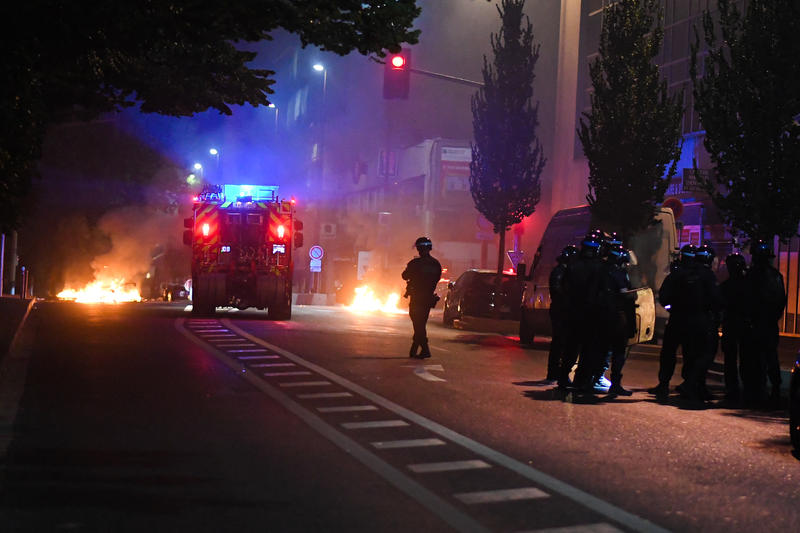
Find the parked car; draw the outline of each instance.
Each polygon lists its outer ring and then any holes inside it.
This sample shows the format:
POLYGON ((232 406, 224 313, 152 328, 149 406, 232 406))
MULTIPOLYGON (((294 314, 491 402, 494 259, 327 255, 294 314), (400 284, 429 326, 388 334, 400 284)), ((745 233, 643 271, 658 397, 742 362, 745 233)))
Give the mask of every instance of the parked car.
POLYGON ((454 320, 467 316, 493 318, 497 309, 500 319, 518 320, 522 295, 522 285, 513 274, 503 274, 500 295, 495 292, 496 271, 472 269, 465 272, 454 282, 449 282, 447 292, 444 299, 443 323, 449 326, 453 324, 454 320))
POLYGON ((790 382, 789 395, 790 433, 791 441, 795 449, 800 453, 800 354, 799 354, 793 367, 790 382))

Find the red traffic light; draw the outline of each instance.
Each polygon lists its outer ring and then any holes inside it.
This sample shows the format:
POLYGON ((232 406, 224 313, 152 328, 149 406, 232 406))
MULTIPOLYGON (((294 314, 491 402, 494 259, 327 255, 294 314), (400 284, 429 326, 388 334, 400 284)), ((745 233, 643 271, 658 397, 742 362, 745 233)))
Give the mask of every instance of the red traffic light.
POLYGON ((391 59, 391 64, 394 69, 401 69, 405 67, 406 61, 405 57, 401 55, 397 54, 399 55, 394 55, 391 59))

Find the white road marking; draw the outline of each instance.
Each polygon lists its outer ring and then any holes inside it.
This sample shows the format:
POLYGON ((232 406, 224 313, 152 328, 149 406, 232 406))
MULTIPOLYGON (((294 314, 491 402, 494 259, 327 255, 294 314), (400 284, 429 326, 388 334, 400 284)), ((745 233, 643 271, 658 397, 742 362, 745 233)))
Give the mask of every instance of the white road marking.
POLYGON ((310 375, 313 373, 306 371, 293 371, 289 372, 272 372, 264 373, 263 376, 271 377, 284 376, 306 375, 310 375))
POLYGON ((443 445, 446 443, 440 439, 432 438, 428 438, 426 439, 413 439, 389 441, 378 441, 370 443, 377 449, 396 449, 401 448, 422 447, 443 445))
POLYGON ((427 381, 436 382, 445 382, 446 380, 434 375, 429 372, 429 370, 440 371, 444 371, 442 365, 418 365, 414 370, 415 375, 427 381))
POLYGON ((314 399, 333 398, 352 397, 353 395, 348 392, 332 392, 328 393, 318 393, 298 394, 297 397, 303 399, 314 399))
POLYGON ((333 384, 329 381, 302 381, 300 382, 290 382, 278 383, 278 386, 283 387, 304 387, 323 386, 333 384))
POLYGON ((231 337, 236 337, 236 335, 234 334, 219 334, 207 335, 201 334, 201 337, 206 340, 221 339, 228 339, 231 337))
POLYGON ((224 343, 220 342, 215 344, 216 347, 220 347, 224 348, 231 347, 254 347, 255 345, 251 343, 224 343))
POLYGON ((463 461, 456 461, 429 463, 412 464, 408 465, 409 469, 417 473, 427 473, 453 471, 476 469, 491 468, 491 465, 481 460, 465 460, 463 461))
POLYGON ((523 531, 517 533, 622 533, 621 530, 607 523, 598 523, 594 524, 589 524, 563 527, 547 528, 523 531))
POLYGON ((348 422, 340 424, 346 429, 367 429, 393 427, 402 427, 410 425, 402 420, 384 420, 382 421, 354 422, 348 422))
POLYGON ((466 504, 492 503, 542 498, 550 497, 546 492, 534 487, 522 487, 524 488, 508 489, 463 493, 454 494, 454 497, 466 504))
POLYGON ((272 359, 276 359, 280 357, 279 355, 272 354, 270 355, 254 355, 246 356, 248 355, 241 356, 237 356, 238 361, 239 360, 253 360, 272 359))
POLYGON ((238 353, 259 352, 267 352, 268 350, 261 348, 257 348, 259 349, 243 349, 227 350, 229 354, 230 353, 238 353))
POLYGON ((283 362, 281 363, 263 363, 252 365, 250 366, 257 367, 292 367, 296 366, 296 364, 291 362, 283 362))
POLYGON ((327 407, 318 407, 317 410, 322 413, 347 412, 353 412, 368 411, 377 410, 377 407, 370 405, 358 405, 354 406, 349 406, 327 407))
POLYGON ((225 328, 208 328, 201 327, 197 328, 193 328, 193 331, 197 333, 229 333, 229 330, 225 328))
MULTIPOLYGON (((620 508, 513 458, 499 452, 393 402, 341 376, 286 350, 244 331, 228 319, 222 319, 223 324, 241 336, 284 356, 289 359, 312 370, 323 377, 424 428, 486 459, 491 463, 504 467, 544 487, 633 530, 644 533, 669 533, 667 530, 648 520, 620 508)), ((456 529, 462 531, 485 531, 484 527, 445 500, 395 469, 344 434, 336 430, 281 392, 251 373, 245 373, 242 377, 283 405, 315 429, 424 506, 456 529)), ((213 355, 235 372, 240 373, 241 369, 236 361, 231 361, 223 352, 213 351, 213 355)), ((202 341, 187 333, 182 325, 184 319, 176 319, 176 326, 190 341, 205 347, 202 341)))

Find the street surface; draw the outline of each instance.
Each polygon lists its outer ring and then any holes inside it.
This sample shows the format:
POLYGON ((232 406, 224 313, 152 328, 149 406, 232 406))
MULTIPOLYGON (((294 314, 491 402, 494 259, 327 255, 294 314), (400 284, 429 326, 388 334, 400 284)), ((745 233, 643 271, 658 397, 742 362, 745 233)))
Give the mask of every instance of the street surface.
POLYGON ((692 409, 674 399, 667 405, 658 404, 643 390, 656 383, 657 346, 639 346, 626 367, 624 385, 636 392, 629 398, 588 402, 564 401, 544 382, 547 342, 523 350, 515 338, 444 328, 438 311, 428 324, 433 357, 423 361, 407 358, 412 325, 406 315, 358 315, 340 307, 295 306, 291 322, 268 322, 263 313, 218 311, 215 317, 193 317, 184 303, 108 305, 39 302, 26 323, 18 348, 4 359, 0 381, 0 454, 3 459, 0 531, 558 531, 571 533, 629 531, 797 531, 800 527, 800 462, 791 454, 786 411, 764 412, 722 408, 692 409))

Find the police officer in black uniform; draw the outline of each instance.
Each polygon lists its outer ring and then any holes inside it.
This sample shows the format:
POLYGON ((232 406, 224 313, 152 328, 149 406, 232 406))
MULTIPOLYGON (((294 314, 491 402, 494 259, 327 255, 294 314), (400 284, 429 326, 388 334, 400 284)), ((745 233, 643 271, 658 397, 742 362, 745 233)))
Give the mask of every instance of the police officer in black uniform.
POLYGON ((778 322, 782 315, 786 304, 786 295, 782 274, 772 265, 773 255, 770 244, 763 240, 757 240, 751 244, 752 264, 745 278, 750 327, 748 333, 747 350, 743 353, 742 362, 748 370, 743 375, 748 377, 744 382, 744 399, 748 405, 759 405, 763 399, 764 377, 765 369, 772 387, 769 400, 774 408, 780 404, 780 390, 781 378, 777 351, 779 335, 778 322))
POLYGON ((726 400, 731 403, 737 403, 740 399, 740 375, 744 381, 744 368, 741 364, 741 360, 745 338, 746 323, 746 293, 745 276, 747 268, 746 261, 742 255, 735 253, 727 256, 725 262, 729 277, 719 285, 722 303, 722 332, 721 345, 724 356, 724 375, 726 400))
MULTIPOLYGON (((698 366, 699 381, 698 385, 700 395, 702 399, 708 401, 714 399, 706 385, 707 372, 713 362, 719 347, 719 331, 721 319, 721 296, 719 296, 718 303, 710 314, 706 339, 705 350, 701 354, 701 359, 697 362, 698 366)), ((716 257, 716 254, 711 244, 705 243, 697 248, 696 257, 697 264, 713 274, 713 264, 716 257)), ((716 274, 714 278, 716 283, 716 274)))
POLYGON ((552 328, 552 339, 549 353, 546 380, 553 382, 559 379, 559 370, 569 336, 569 309, 568 298, 564 286, 564 277, 569 264, 574 260, 578 253, 577 247, 573 245, 567 245, 557 258, 557 264, 552 270, 549 277, 549 292, 551 301, 549 312, 552 328))
POLYGON ((411 348, 409 353, 410 357, 423 359, 431 356, 427 339, 426 326, 430 311, 438 299, 434 293, 437 284, 441 277, 442 269, 440 263, 431 256, 432 244, 431 240, 426 237, 420 237, 414 243, 420 256, 411 260, 402 274, 402 278, 407 281, 406 295, 410 296, 409 313, 413 325, 414 333, 411 348), (417 353, 418 348, 422 350, 417 353))
POLYGON ((578 257, 568 266, 564 276, 564 286, 569 305, 568 324, 570 335, 560 367, 559 388, 565 388, 572 385, 569 374, 580 353, 580 362, 575 375, 575 387, 588 392, 592 392, 592 378, 605 356, 601 342, 601 324, 598 318, 604 314, 600 299, 603 281, 604 266, 599 254, 602 236, 599 232, 593 231, 584 237, 578 257))
POLYGON ((659 289, 658 298, 659 302, 670 314, 664 330, 659 360, 658 386, 648 389, 648 392, 655 395, 657 400, 661 402, 666 401, 669 395, 669 383, 673 375, 677 362, 677 351, 681 343, 681 332, 678 318, 674 318, 672 312, 672 306, 675 295, 674 287, 675 277, 681 271, 692 267, 695 261, 696 249, 694 245, 688 244, 681 247, 679 260, 670 264, 670 272, 659 289))
POLYGON ((633 336, 635 325, 635 294, 630 292, 631 288, 631 281, 626 267, 630 262, 630 253, 620 244, 610 246, 607 264, 607 284, 608 296, 611 300, 612 312, 607 315, 606 327, 604 331, 611 360, 611 383, 607 393, 611 396, 631 396, 632 392, 622 387, 622 369, 626 360, 628 339, 633 336))

